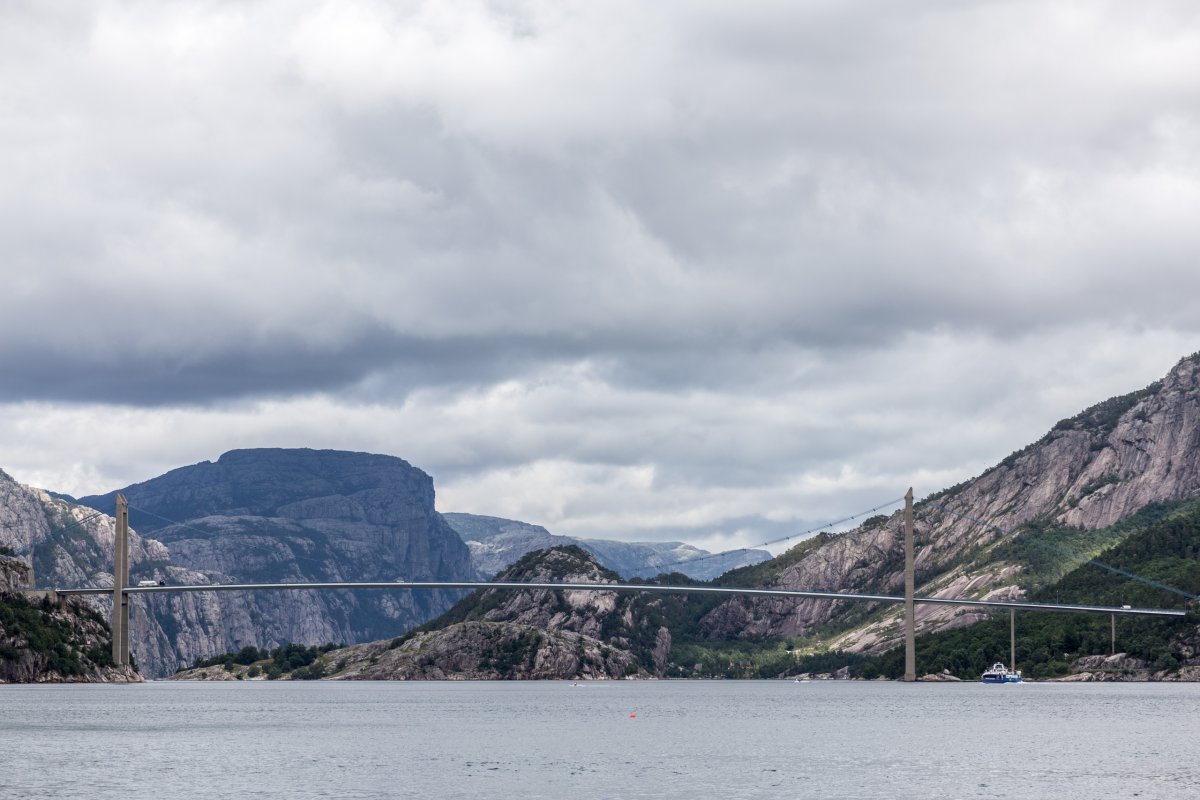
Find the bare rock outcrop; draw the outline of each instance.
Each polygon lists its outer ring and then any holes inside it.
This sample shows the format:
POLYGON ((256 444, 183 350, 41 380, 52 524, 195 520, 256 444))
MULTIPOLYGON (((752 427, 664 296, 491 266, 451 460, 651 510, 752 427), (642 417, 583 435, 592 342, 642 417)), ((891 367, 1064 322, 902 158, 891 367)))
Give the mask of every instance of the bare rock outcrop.
MULTIPOLYGON (((471 617, 490 622, 503 622, 528 626, 551 632, 568 631, 594 639, 599 639, 606 618, 617 609, 619 598, 617 592, 599 591, 564 591, 545 589, 530 589, 519 591, 484 590, 480 600, 482 609, 471 617)), ((541 583, 556 582, 602 584, 618 582, 617 576, 599 565, 594 559, 575 546, 538 551, 503 573, 497 579, 525 583, 541 583)))
POLYGON ((533 680, 556 679, 597 680, 647 676, 635 657, 629 652, 584 635, 567 631, 549 631, 531 626, 504 622, 474 622, 458 623, 442 630, 419 634, 391 650, 386 642, 366 644, 331 652, 325 658, 332 669, 331 678, 345 680, 533 680))
MULTIPOLYGON (((663 599, 604 590, 510 589, 478 589, 445 614, 404 637, 336 650, 320 657, 324 676, 336 679, 448 680, 501 679, 604 679, 660 677, 670 665, 671 633, 658 617, 663 599)), ((599 565, 594 556, 576 545, 529 553, 496 578, 509 583, 587 583, 602 586, 617 583, 617 575, 599 565)))
POLYGON ((30 587, 32 571, 28 564, 13 558, 0 557, 0 594, 15 592, 19 589, 30 587))

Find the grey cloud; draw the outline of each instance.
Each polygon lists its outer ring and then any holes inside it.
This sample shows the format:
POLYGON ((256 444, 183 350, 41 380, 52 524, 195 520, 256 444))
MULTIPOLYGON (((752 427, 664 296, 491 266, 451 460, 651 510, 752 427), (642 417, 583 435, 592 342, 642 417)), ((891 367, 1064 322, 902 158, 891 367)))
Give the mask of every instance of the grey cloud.
POLYGON ((344 396, 294 396, 265 402, 140 409, 101 405, 8 404, 0 415, 5 469, 20 480, 81 495, 135 482, 180 465, 213 458, 231 447, 276 446, 328 447, 398 454, 434 475, 441 510, 490 514, 545 524, 556 532, 637 540, 673 536, 704 546, 751 544, 828 521, 897 495, 912 484, 920 496, 970 477, 1048 430, 1055 421, 1110 395, 1125 392, 1158 377, 1196 341, 1171 333, 1089 329, 1019 342, 927 336, 887 350, 808 364, 801 381, 723 391, 633 390, 583 369, 557 369, 489 387, 424 387, 391 404, 381 395, 358 403, 344 396))
MULTIPOLYGON (((1 302, 8 382, 5 397, 98 399, 145 403, 346 389, 390 370, 418 384, 459 380, 478 367, 480 383, 579 358, 612 363, 612 377, 666 385, 721 383, 704 360, 749 363, 780 341, 813 348, 874 347, 900 333, 950 328, 1006 336, 1033 328, 1115 318, 1196 327, 1193 218, 1197 206, 1195 82, 1151 68, 1137 82, 1106 66, 1115 23, 1086 34, 1055 25, 1032 35, 1022 23, 1035 7, 892 10, 872 4, 812 12, 779 7, 731 19, 717 7, 655 12, 642 20, 663 56, 650 58, 622 39, 641 19, 609 25, 613 49, 588 55, 596 69, 630 58, 648 68, 641 84, 549 66, 568 54, 552 50, 529 91, 489 76, 487 62, 459 67, 512 102, 504 111, 467 105, 477 89, 435 81, 454 48, 429 45, 433 79, 423 84, 398 62, 365 74, 252 32, 253 20, 285 20, 283 31, 300 32, 318 9, 288 14, 268 2, 249 8, 213 51, 169 52, 160 74, 141 74, 137 105, 103 82, 126 80, 157 53, 143 40, 122 63, 95 30, 74 29, 75 57, 53 64, 60 35, 43 33, 21 49, 37 68, 16 81, 18 97, 36 97, 40 75, 54 87, 54 104, 34 104, 17 127, 38 132, 65 106, 86 123, 86 131, 56 128, 38 149, 27 139, 8 143, 30 165, 64 165, 51 182, 24 168, 7 190, 6 251, 22 290, 1 302), (588 129, 593 110, 544 108, 535 85, 561 101, 582 80, 598 80, 591 103, 615 121, 588 129), (1174 174, 1178 214, 1147 207, 1156 174, 1174 174), (136 378, 120 387, 90 365, 118 351, 136 378), (1035 45, 1070 41, 1081 61, 1061 64, 1035 45), (366 99, 353 95, 359 79, 377 84, 366 99), (1082 80, 1093 66, 1109 84, 1082 80)), ((545 48, 580 33, 533 3, 514 13, 545 48)), ((96 21, 137 26, 127 11, 106 5, 96 21)), ((146 37, 171 16, 143 9, 146 37)), ((521 64, 523 39, 495 41, 521 64)), ((396 36, 420 29, 420 19, 407 19, 396 36)))
MULTIPOLYGON (((796 483, 820 512, 923 467, 929 480, 960 479, 1094 400, 1148 380, 1193 346, 1200 329, 1200 157, 1200 14, 1189 2, 1152 2, 1141 10, 1073 4, 1061 14, 1041 3, 763 3, 750 10, 721 3, 527 3, 290 3, 96 4, 81 14, 70 4, 9 5, 0 15, 0 253, 0 401, 17 410, 37 404, 83 439, 98 420, 144 410, 147 453, 124 463, 59 471, 91 492, 150 476, 140 470, 214 457, 209 433, 181 441, 172 455, 153 452, 178 413, 199 430, 239 430, 228 446, 293 444, 389 451, 426 466, 464 503, 517 490, 525 468, 549 493, 574 476, 587 487, 560 507, 602 508, 634 493, 628 521, 589 510, 573 532, 657 523, 665 530, 770 529, 796 483), (640 491, 700 503, 713 487, 722 504, 682 524, 640 491)), ((13 428, 32 475, 60 474, 13 428)))

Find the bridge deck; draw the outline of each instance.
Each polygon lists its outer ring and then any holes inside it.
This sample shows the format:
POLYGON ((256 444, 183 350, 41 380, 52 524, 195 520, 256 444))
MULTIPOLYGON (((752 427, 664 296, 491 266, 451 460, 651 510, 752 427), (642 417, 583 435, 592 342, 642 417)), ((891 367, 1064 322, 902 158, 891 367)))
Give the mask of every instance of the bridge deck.
MULTIPOLYGON (((365 582, 184 585, 125 588, 126 594, 145 594, 221 591, 299 590, 343 590, 500 589, 548 589, 553 590, 677 593, 788 598, 803 598, 858 602, 904 603, 904 596, 775 589, 685 585, 561 583, 480 582, 464 581, 415 581, 411 582, 365 582)), ((1095 613, 1158 617, 1179 617, 1187 615, 1185 610, 1101 606, 1077 604, 1055 604, 1028 602, 996 601, 960 598, 914 597, 914 603, 1073 613, 1095 613)), ((114 589, 110 588, 68 588, 54 590, 61 595, 112 594, 114 589)))

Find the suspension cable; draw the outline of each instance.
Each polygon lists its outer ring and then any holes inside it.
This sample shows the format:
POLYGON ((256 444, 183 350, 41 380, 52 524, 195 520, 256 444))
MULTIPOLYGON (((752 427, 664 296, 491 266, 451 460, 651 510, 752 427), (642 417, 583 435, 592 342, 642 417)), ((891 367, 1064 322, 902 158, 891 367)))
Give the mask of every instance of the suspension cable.
POLYGON ((904 496, 886 502, 880 503, 873 507, 831 522, 799 532, 757 544, 711 554, 692 559, 685 559, 654 567, 661 571, 670 567, 693 564, 715 558, 733 555, 740 551, 763 548, 801 537, 807 537, 830 528, 852 521, 860 517, 876 512, 904 501, 904 496))
POLYGON ((193 526, 186 523, 171 519, 145 509, 139 508, 131 504, 127 507, 132 511, 134 511, 151 516, 175 526, 190 530, 210 537, 214 531, 206 531, 193 526))
MULTIPOLYGON (((90 521, 99 517, 106 516, 103 511, 94 511, 81 518, 64 525, 60 525, 47 522, 50 526, 50 536, 67 531, 71 529, 82 525, 90 521)), ((33 552, 37 546, 42 542, 31 542, 28 546, 18 549, 13 550, 13 555, 26 555, 33 552)))

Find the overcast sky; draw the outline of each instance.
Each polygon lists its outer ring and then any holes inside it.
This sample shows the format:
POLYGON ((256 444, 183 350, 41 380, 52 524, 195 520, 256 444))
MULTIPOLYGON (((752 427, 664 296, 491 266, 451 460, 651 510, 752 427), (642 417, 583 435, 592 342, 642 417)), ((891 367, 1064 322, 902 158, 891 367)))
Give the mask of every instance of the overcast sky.
POLYGON ((241 447, 301 446, 397 454, 435 477, 439 509, 520 518, 560 533, 628 539, 680 538, 710 548, 764 541, 898 497, 911 484, 919 497, 972 476, 1091 403, 1147 385, 1200 345, 1200 6, 1193 2, 889 2, 566 2, 36 2, 0 5, 0 467, 23 482, 75 494, 103 492, 241 447))

